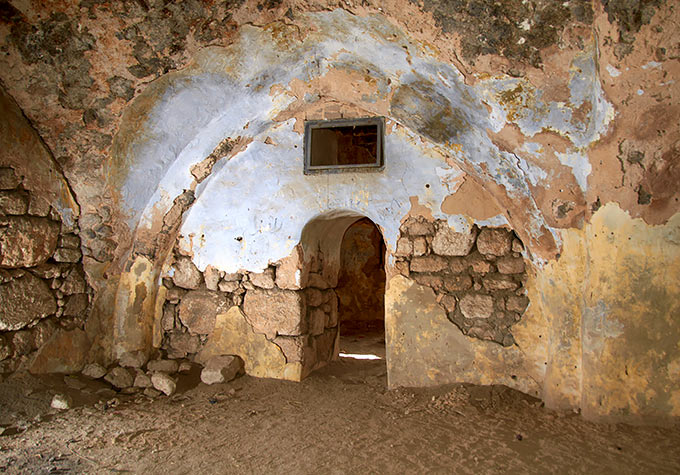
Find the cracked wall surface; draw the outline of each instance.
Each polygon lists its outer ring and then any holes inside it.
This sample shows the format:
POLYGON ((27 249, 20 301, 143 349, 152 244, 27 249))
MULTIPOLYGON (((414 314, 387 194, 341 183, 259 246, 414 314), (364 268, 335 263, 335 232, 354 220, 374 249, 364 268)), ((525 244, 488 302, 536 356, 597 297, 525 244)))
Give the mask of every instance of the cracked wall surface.
MULTIPOLYGON (((672 2, 578 1, 404 1, 398 0, 336 1, 117 2, 89 1, 44 4, 0 1, 0 81, 39 136, 52 162, 30 168, 24 151, 13 147, 7 156, 29 182, 49 183, 47 200, 78 233, 84 271, 94 292, 88 323, 92 346, 87 357, 107 364, 131 351, 167 351, 160 327, 168 295, 179 286, 166 286, 168 264, 179 255, 202 273, 257 275, 276 269, 288 276, 285 290, 302 289, 312 279, 330 278, 337 270, 334 254, 315 273, 309 270, 320 255, 306 243, 306 224, 337 212, 348 219, 369 218, 379 227, 387 248, 386 318, 390 385, 461 381, 504 384, 539 395, 552 407, 580 409, 591 417, 654 418, 680 414, 675 353, 666 335, 677 337, 674 277, 659 263, 675 259, 680 167, 678 7, 672 2), (431 291, 399 272, 397 258, 401 224, 414 219, 443 223, 454 234, 484 228, 512 229, 521 242, 529 307, 512 329, 513 343, 505 347, 465 335, 433 306, 431 291), (304 120, 385 116, 385 171, 378 173, 303 176, 302 135, 304 120), (412 349, 415 336, 430 343, 430 352, 412 349), (410 370, 423 367, 426 380, 413 380, 410 370), (634 305, 621 295, 642 294, 634 305), (621 275, 649 276, 632 281, 621 275)), ((220 328, 244 328, 233 310, 220 328)))

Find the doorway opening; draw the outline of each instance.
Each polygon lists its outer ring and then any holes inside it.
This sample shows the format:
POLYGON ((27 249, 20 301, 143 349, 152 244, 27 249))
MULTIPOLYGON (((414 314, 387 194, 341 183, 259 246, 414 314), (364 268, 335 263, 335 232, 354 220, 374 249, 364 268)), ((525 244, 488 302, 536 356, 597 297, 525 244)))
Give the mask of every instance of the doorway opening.
POLYGON ((336 290, 338 298, 338 315, 340 338, 340 357, 362 360, 380 360, 385 363, 385 309, 384 305, 385 287, 385 245, 381 233, 375 224, 368 218, 362 218, 351 225, 344 234, 340 250, 340 268, 336 290))

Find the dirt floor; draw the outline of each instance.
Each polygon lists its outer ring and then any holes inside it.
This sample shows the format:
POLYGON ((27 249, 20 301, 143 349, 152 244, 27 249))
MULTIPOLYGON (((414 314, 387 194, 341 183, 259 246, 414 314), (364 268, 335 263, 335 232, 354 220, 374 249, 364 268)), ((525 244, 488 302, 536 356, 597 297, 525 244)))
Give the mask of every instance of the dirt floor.
MULTIPOLYGON (((386 390, 385 360, 344 357, 299 383, 241 377, 231 383, 208 386, 200 383, 198 369, 181 377, 177 395, 152 400, 140 395, 112 394, 103 383, 56 376, 39 379, 22 373, 6 378, 0 384, 0 473, 12 473, 374 473, 680 473, 680 427, 666 428, 591 423, 574 414, 563 415, 544 409, 538 400, 501 386, 487 387, 458 385, 429 389, 386 390), (68 393, 74 400, 73 408, 61 412, 49 407, 54 393, 68 393)), ((384 344, 380 336, 366 338, 349 334, 341 343, 341 353, 384 355, 384 344)))

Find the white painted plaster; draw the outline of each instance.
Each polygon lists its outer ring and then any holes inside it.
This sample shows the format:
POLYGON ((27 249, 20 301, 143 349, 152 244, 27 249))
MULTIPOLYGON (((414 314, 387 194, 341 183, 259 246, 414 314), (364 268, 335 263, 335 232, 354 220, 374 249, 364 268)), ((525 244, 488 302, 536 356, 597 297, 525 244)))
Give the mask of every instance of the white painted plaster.
POLYGON ((580 152, 573 152, 563 153, 555 152, 555 155, 562 164, 571 168, 575 178, 581 189, 584 193, 587 189, 587 179, 593 169, 585 154, 580 152))
POLYGON ((444 157, 435 152, 407 129, 398 128, 385 139, 385 170, 379 173, 347 173, 304 176, 303 171, 302 137, 293 130, 293 121, 289 120, 266 132, 278 145, 270 146, 259 139, 213 174, 186 215, 181 230, 180 248, 193 254, 194 263, 202 270, 209 264, 227 272, 235 272, 240 270, 261 271, 271 263, 288 256, 299 241, 303 226, 315 217, 330 210, 349 210, 368 217, 381 228, 387 247, 395 248, 401 219, 410 209, 410 196, 419 196, 419 202, 431 209, 435 218, 446 219, 447 215, 440 211, 440 204, 449 193, 447 182, 439 180, 434 169, 449 170, 444 157))

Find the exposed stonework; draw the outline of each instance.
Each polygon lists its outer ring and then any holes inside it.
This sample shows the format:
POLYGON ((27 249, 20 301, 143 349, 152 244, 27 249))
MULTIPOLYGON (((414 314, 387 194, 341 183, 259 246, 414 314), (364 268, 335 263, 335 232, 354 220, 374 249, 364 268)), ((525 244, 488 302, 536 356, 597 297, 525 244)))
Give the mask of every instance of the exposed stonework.
POLYGON ((411 217, 402 224, 400 241, 403 249, 414 249, 416 240, 425 239, 428 247, 422 255, 399 253, 395 265, 401 274, 433 289, 437 295, 437 301, 445 310, 450 321, 456 324, 465 335, 499 343, 505 346, 514 345, 514 339, 510 330, 512 325, 519 321, 529 302, 525 295, 526 272, 523 258, 519 253, 513 251, 513 242, 517 240, 514 249, 521 249, 521 244, 512 231, 500 228, 483 228, 479 230, 475 227, 468 233, 459 233, 451 230, 445 221, 430 222, 422 218, 411 217))
POLYGON ((486 54, 496 54, 520 62, 526 62, 534 66, 541 66, 540 50, 558 42, 561 31, 571 21, 587 23, 592 22, 593 14, 591 3, 586 0, 581 0, 564 3, 553 2, 549 0, 516 1, 514 0, 501 3, 488 0, 472 2, 460 0, 449 1, 443 0, 427 0, 423 2, 425 10, 432 12, 437 23, 445 32, 459 34, 461 38, 462 54, 469 61, 473 61, 478 56, 486 54))
MULTIPOLYGON (((302 262, 288 259, 290 270, 273 265, 259 273, 244 272, 226 273, 210 265, 201 274, 188 257, 178 256, 180 252, 176 249, 167 267, 169 275, 163 277, 162 305, 158 315, 158 325, 162 335, 161 348, 170 359, 185 359, 203 364, 214 356, 237 355, 245 360, 245 369, 248 374, 297 380, 329 361, 337 354, 338 316, 338 297, 319 274, 306 272, 306 276, 317 275, 316 279, 307 278, 305 287, 299 288, 302 262), (178 282, 188 286, 187 279, 197 288, 190 290, 179 287, 178 282), (183 276, 191 275, 191 279, 177 278, 179 268, 183 276)), ((320 272, 322 264, 317 258, 311 270, 320 272)))
MULTIPOLYGON (((388 250, 387 273, 395 278, 391 306, 412 333, 399 336, 429 363, 427 347, 444 349, 453 342, 467 349, 430 367, 410 356, 401 360, 442 382, 444 373, 468 380, 542 391, 547 405, 598 414, 680 414, 674 349, 675 279, 668 278, 678 239, 669 227, 678 213, 680 170, 678 6, 669 1, 424 0, 310 1, 305 0, 204 2, 22 2, 11 0, 0 5, 0 288, 13 291, 2 295, 34 312, 11 314, 19 328, 0 333, 0 372, 28 366, 37 349, 57 335, 75 338, 82 329, 95 344, 86 357, 109 365, 132 349, 150 357, 194 360, 215 337, 218 315, 249 311, 233 326, 248 343, 247 353, 268 361, 259 374, 297 378, 332 357, 337 339, 334 251, 302 245, 302 226, 324 213, 367 215, 379 226, 388 250), (387 167, 378 174, 299 175, 304 120, 384 115, 387 167), (55 303, 41 308, 38 292, 22 301, 16 288, 29 275, 45 284, 55 303), (295 301, 296 310, 273 324, 264 305, 269 292, 295 301), (198 316, 180 315, 197 292, 225 303, 198 316), (434 329, 422 328, 417 299, 435 296, 434 329), (460 353, 481 366, 447 373, 460 353), (402 217, 411 221, 409 235, 398 233, 402 217), (613 202, 635 225, 612 213, 613 202), (184 244, 171 250, 178 235, 184 244)), ((233 335, 219 340, 246 351, 233 335)), ((137 375, 151 395, 150 375, 137 375)), ((319 231, 327 239, 335 239, 331 228, 319 231)))
MULTIPOLYGON (((59 232, 59 223, 52 221, 47 218, 31 216, 0 216, 0 245, 2 252, 0 259, 0 266, 7 268, 32 267, 43 263, 49 258, 55 254, 59 232)), ((55 256, 57 261, 62 250, 55 256)))
POLYGON ((8 207, 7 200, 0 199, 0 332, 5 343, 0 354, 0 372, 29 367, 33 372, 78 371, 85 362, 89 342, 83 330, 90 305, 91 291, 83 272, 79 237, 70 226, 65 225, 53 208, 37 205, 43 191, 26 188, 24 179, 11 167, 0 167, 0 184, 6 196, 18 195, 28 206, 8 207))
POLYGON ((204 290, 195 290, 185 294, 178 307, 178 313, 179 319, 190 333, 207 335, 214 329, 214 318, 217 314, 227 310, 229 305, 225 296, 219 292, 204 290))

